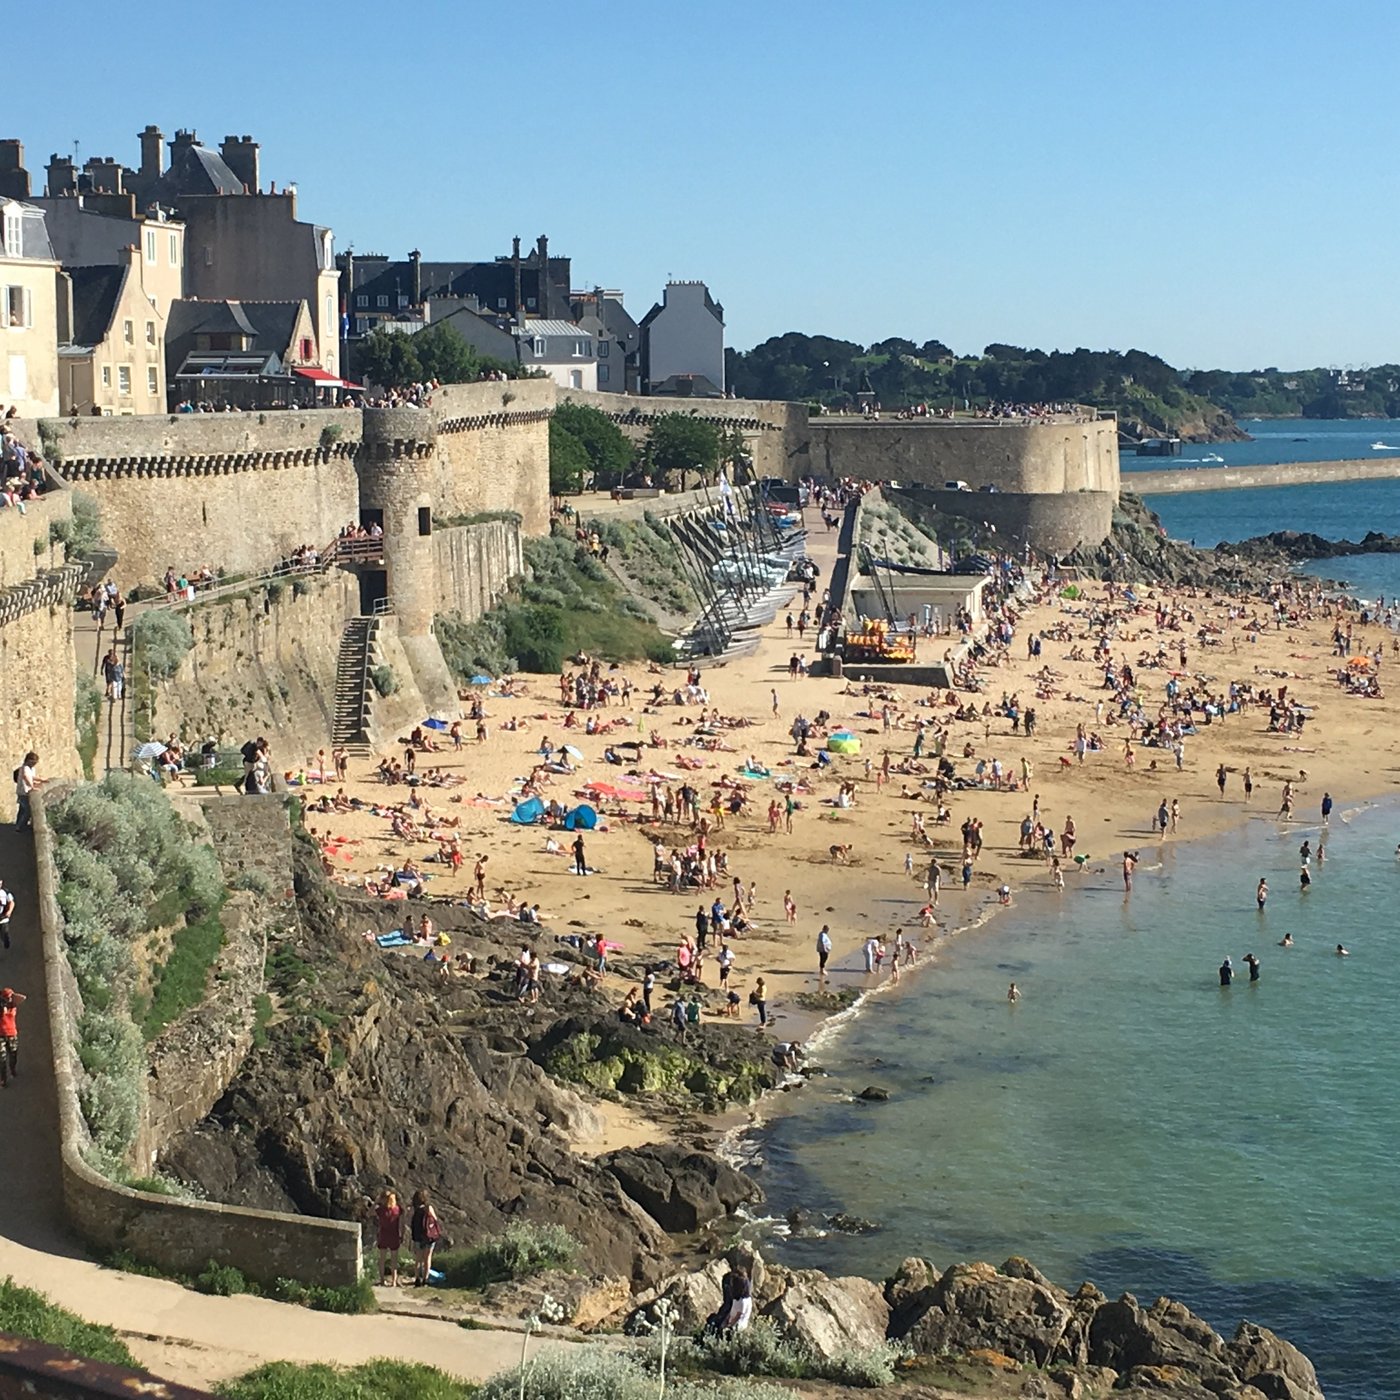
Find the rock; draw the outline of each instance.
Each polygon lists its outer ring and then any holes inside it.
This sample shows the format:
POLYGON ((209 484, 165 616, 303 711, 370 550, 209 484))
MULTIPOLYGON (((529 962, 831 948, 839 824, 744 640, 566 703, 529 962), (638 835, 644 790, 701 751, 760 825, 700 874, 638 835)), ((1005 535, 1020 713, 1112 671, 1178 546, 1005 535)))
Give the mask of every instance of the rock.
POLYGON ((1271 1400, 1324 1400, 1312 1362, 1295 1347, 1268 1329, 1248 1322, 1242 1322, 1225 1349, 1231 1365, 1242 1383, 1255 1389, 1271 1400))
POLYGON ((696 1332, 720 1306, 723 1298, 722 1281, 730 1266, 725 1259, 716 1259, 701 1270, 674 1275, 664 1280, 654 1288, 637 1295, 634 1308, 624 1323, 624 1330, 630 1334, 646 1333, 656 1326, 658 1318, 656 1305, 664 1298, 672 1307, 672 1326, 679 1335, 696 1332))
POLYGON ((711 1153, 689 1150, 679 1144, 660 1144, 613 1152, 597 1159, 598 1164, 614 1175, 623 1191, 668 1233, 687 1233, 734 1212, 738 1206, 761 1200, 762 1192, 753 1180, 729 1166, 711 1153))
POLYGON ((930 1291, 939 1279, 939 1272, 926 1260, 916 1257, 909 1257, 902 1261, 895 1274, 884 1282, 884 1296, 892 1310, 898 1311, 919 1294, 930 1291))
POLYGON ((1228 1388, 1238 1383, 1222 1338, 1181 1304, 1161 1298, 1149 1309, 1143 1309, 1131 1295, 1125 1294, 1119 1300, 1102 1304, 1096 1310, 1088 1330, 1088 1361, 1126 1373, 1139 1368, 1177 1368, 1215 1389, 1228 1388))
POLYGON ((1166 1396, 1173 1400, 1217 1400, 1218 1392, 1204 1386, 1188 1368, 1174 1365, 1156 1366, 1134 1366, 1119 1378, 1117 1390, 1131 1396, 1166 1396))
POLYGON ((875 1233, 882 1227, 876 1222, 857 1216, 850 1215, 843 1212, 827 1217, 827 1223, 831 1229, 841 1233, 854 1234, 875 1233))
POLYGON ((904 1338, 919 1353, 932 1354, 947 1350, 964 1353, 976 1348, 986 1348, 1037 1366, 1059 1363, 1077 1364, 1087 1358, 1065 1340, 1075 1316, 1065 1293, 1048 1285, 1001 1274, 985 1263, 954 1265, 931 1288, 921 1291, 899 1308, 891 1326, 891 1336, 904 1338))
POLYGON ((800 1271, 792 1275, 785 1292, 762 1310, 786 1335, 806 1345, 823 1357, 831 1357, 843 1348, 869 1349, 884 1342, 891 1312, 878 1285, 859 1277, 831 1278, 817 1271, 800 1271))
POLYGON ((1047 1288, 1056 1287, 1027 1260, 1020 1256, 1012 1256, 1003 1263, 999 1272, 1005 1276, 1029 1281, 1047 1288))
POLYGON ((867 1086, 855 1096, 859 1099, 872 1102, 884 1102, 890 1100, 890 1094, 888 1090, 878 1086, 867 1086))

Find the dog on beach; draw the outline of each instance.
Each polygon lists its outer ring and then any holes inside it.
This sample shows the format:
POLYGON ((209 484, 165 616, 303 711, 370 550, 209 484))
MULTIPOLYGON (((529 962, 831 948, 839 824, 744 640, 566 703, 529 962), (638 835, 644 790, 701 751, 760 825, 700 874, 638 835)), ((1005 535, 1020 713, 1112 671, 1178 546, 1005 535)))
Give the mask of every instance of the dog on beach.
POLYGON ((829 849, 830 855, 833 862, 848 864, 852 848, 850 844, 832 844, 829 849))

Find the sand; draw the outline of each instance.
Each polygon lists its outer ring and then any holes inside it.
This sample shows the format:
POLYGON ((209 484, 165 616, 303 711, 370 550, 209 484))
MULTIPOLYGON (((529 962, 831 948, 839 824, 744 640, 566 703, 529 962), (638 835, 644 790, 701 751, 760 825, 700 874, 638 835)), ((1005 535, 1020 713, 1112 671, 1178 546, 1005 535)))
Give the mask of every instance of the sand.
MULTIPOLYGON (((565 728, 557 676, 524 676, 522 698, 487 697, 487 739, 417 758, 462 781, 454 788, 424 790, 433 811, 456 821, 465 861, 459 874, 426 859, 438 843, 397 840, 384 819, 364 814, 308 815, 309 827, 347 842, 329 860, 341 879, 357 880, 413 854, 432 875, 430 896, 465 897, 478 853, 488 856, 487 895, 498 904, 504 892, 540 905, 546 920, 534 941, 545 956, 556 933, 603 933, 633 955, 669 958, 717 893, 730 905, 732 875, 757 885, 755 930, 733 941, 742 1021, 757 1027, 746 994, 760 975, 768 982, 772 1035, 806 1036, 820 1015, 800 999, 817 990, 815 940, 823 922, 832 927, 832 987, 866 989, 879 982, 862 971, 861 947, 868 935, 902 929, 919 947, 924 975, 936 975, 937 943, 986 914, 1004 882, 1016 899, 1052 888, 1047 862, 1019 854, 1020 824, 1038 793, 1041 813, 1056 831, 1073 814, 1084 867, 1066 864, 1064 900, 1073 901, 1084 884, 1121 886, 1122 852, 1145 850, 1139 882, 1152 878, 1153 817, 1161 800, 1180 802, 1180 826, 1167 842, 1207 836, 1243 819, 1274 820, 1285 780, 1294 782, 1296 825, 1316 825, 1322 792, 1331 791, 1339 811, 1387 788, 1394 766, 1397 700, 1346 696, 1336 683, 1329 610, 1278 630, 1270 623, 1252 642, 1246 621, 1228 619, 1229 600, 1190 590, 1141 589, 1145 612, 1115 653, 1135 664, 1147 713, 1155 714, 1171 671, 1136 667, 1139 651, 1157 651, 1154 600, 1176 596, 1202 621, 1220 625, 1220 645, 1205 649, 1190 633, 1164 632, 1174 669, 1177 643, 1186 636, 1189 672, 1277 689, 1313 708, 1303 737, 1267 732, 1268 706, 1252 706, 1187 738, 1182 772, 1169 751, 1138 747, 1131 771, 1122 757, 1126 726, 1095 722, 1095 702, 1108 699, 1099 664, 1067 659, 1076 645, 1093 656, 1084 603, 1051 598, 1025 611, 1004 664, 988 668, 976 705, 1014 691, 1038 710, 1038 732, 1029 740, 1004 717, 951 723, 948 750, 961 775, 971 773, 965 742, 1018 777, 1023 756, 1034 769, 1028 791, 953 791, 949 825, 933 826, 933 802, 901 800, 899 774, 881 791, 864 773, 864 757, 901 759, 913 749, 915 718, 945 714, 945 705, 921 708, 927 689, 900 687, 892 729, 857 713, 873 704, 858 696, 858 665, 843 678, 788 678, 788 657, 804 646, 787 636, 782 609, 755 655, 702 670, 711 705, 752 725, 725 735, 732 752, 676 747, 694 726, 697 706, 644 706, 640 691, 658 679, 641 664, 621 668, 639 686, 631 707, 594 711, 602 721, 626 721, 604 737, 565 728), (541 739, 571 743, 584 754, 576 776, 556 776, 544 795, 572 804, 587 781, 625 782, 627 770, 601 761, 607 743, 635 736, 640 723, 671 745, 645 751, 643 765, 689 779, 705 796, 752 752, 777 775, 799 772, 814 785, 789 833, 768 834, 766 814, 772 782, 753 783, 753 814, 732 818, 710 840, 728 853, 729 871, 713 890, 674 895, 652 881, 652 834, 681 847, 693 838, 688 828, 635 820, 650 802, 607 803, 607 827, 586 834, 590 876, 570 874, 569 833, 553 833, 562 850, 547 855, 545 829, 511 825, 512 795, 535 763, 541 739), (864 740, 862 757, 838 757, 820 774, 794 758, 789 728, 799 712, 811 718, 824 709, 864 740), (984 822, 984 845, 970 889, 960 888, 961 824, 968 816, 984 822), (944 884, 934 929, 918 927, 929 854, 943 864, 944 884), (1026 637, 1068 621, 1074 641, 1045 640, 1039 660, 1026 660, 1026 637), (1072 744, 1077 723, 1104 734, 1105 748, 1075 763, 1072 744), (856 782, 857 803, 845 811, 827 805, 844 779, 856 782), (923 811, 933 843, 932 853, 912 834, 912 814, 923 811), (1047 666, 1059 676, 1042 699, 1031 676, 1047 666), (675 765, 678 755, 697 756, 704 766, 688 774, 675 765), (1240 774, 1252 767, 1254 800, 1246 807, 1240 774), (786 889, 798 904, 795 924, 782 918, 786 889), (1230 770, 1224 799, 1215 786, 1218 764, 1230 770), (494 807, 471 805, 477 793, 504 800, 494 807), (851 847, 847 861, 832 858, 834 844, 851 847), (913 852, 915 877, 905 874, 905 852, 913 852)), ((369 801, 403 803, 410 791, 374 779, 375 761, 354 760, 346 791, 369 801)), ((592 1151, 641 1140, 647 1121, 609 1110, 615 1128, 592 1151)), ((829 578, 836 544, 812 511, 811 553, 829 578)), ((1379 626, 1356 626, 1353 653, 1392 641, 1379 626)), ((718 1012, 717 970, 706 961, 707 1014, 718 1012)), ((620 1001, 635 979, 610 971, 604 985, 620 1001)), ((400 905, 386 904, 377 933, 398 926, 400 905)), ((500 922, 503 947, 524 942, 515 923, 500 922)), ((274 767, 300 766, 301 756, 274 755, 274 767)), ((1104 598, 1104 584, 1082 584, 1087 599, 1104 598)), ((920 644, 941 654, 949 642, 942 638, 920 644)), ((1388 650, 1379 674, 1400 661, 1388 650)), ((669 690, 684 672, 661 675, 669 690)))

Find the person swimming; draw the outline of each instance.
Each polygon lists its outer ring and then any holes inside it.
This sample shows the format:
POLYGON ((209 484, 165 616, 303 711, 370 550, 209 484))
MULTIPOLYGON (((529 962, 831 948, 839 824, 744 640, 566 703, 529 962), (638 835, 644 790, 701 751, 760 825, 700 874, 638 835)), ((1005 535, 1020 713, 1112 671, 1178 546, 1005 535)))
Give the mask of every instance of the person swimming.
POLYGON ((1341 957, 1349 956, 1349 950, 1346 949, 1342 943, 1337 943, 1335 950, 1335 955, 1341 957))
POLYGON ((1294 946, 1293 937, 1291 933, 1286 933, 1280 941, 1278 946, 1288 948, 1294 946))

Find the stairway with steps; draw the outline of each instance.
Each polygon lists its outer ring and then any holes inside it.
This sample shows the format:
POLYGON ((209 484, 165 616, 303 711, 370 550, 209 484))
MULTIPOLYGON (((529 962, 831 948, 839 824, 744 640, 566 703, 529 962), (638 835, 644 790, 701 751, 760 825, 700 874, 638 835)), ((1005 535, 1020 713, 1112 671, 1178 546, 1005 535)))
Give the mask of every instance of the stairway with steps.
POLYGON ((335 745, 358 745, 366 743, 368 738, 366 720, 367 701, 366 690, 372 634, 376 620, 369 617, 358 617, 351 620, 344 629, 339 648, 335 688, 332 738, 335 745))

